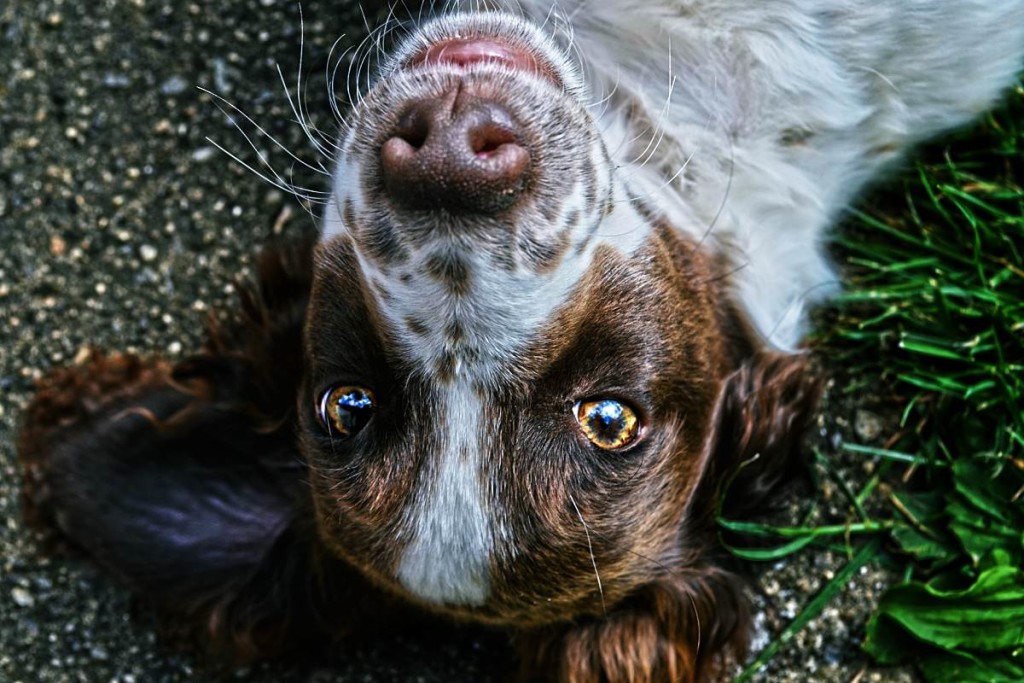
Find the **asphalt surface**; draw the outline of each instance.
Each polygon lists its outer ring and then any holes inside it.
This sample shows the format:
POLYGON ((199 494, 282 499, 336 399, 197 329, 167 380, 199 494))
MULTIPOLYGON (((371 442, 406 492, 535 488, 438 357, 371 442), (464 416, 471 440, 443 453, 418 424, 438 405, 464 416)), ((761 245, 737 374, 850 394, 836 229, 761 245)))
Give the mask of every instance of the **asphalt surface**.
MULTIPOLYGON (((299 68, 301 35, 306 43, 302 69, 310 83, 302 95, 317 125, 329 134, 335 130, 323 74, 333 42, 342 34, 334 56, 355 45, 380 14, 341 2, 303 1, 301 21, 297 2, 228 0, 216 3, 133 0, 95 2, 0 0, 0 521, 0 683, 166 683, 216 678, 188 656, 169 651, 155 638, 151 616, 133 607, 129 595, 82 559, 44 557, 35 538, 20 522, 14 443, 20 409, 31 395, 33 381, 52 366, 69 363, 89 346, 178 356, 195 347, 207 312, 231 303, 232 281, 246 273, 258 245, 308 234, 316 228, 299 201, 228 158, 207 137, 254 164, 257 156, 202 87, 220 94, 305 160, 317 160, 288 106, 276 65, 292 87, 299 68)), ((226 674, 228 680, 266 682, 366 683, 499 680, 505 648, 492 635, 442 630, 429 634, 396 635, 315 661, 276 663, 226 674)), ((871 603, 889 579, 883 571, 866 568, 816 621, 789 642, 759 681, 910 681, 908 672, 866 670, 857 641, 871 603)), ((816 550, 764 570, 757 647, 766 644, 846 561, 845 556, 816 550)), ((849 438, 872 441, 879 433, 857 435, 854 424, 868 398, 830 404, 817 438, 826 450, 849 438)), ((293 183, 323 190, 326 179, 292 162, 265 137, 254 142, 293 183)), ((851 479, 865 476, 858 464, 844 464, 851 479)))

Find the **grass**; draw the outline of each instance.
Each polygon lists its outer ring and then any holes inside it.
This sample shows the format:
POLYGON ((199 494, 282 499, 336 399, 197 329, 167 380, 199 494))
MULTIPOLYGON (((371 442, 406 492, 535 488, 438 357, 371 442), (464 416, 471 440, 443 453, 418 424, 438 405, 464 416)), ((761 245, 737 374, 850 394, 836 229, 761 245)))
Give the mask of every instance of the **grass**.
MULTIPOLYGON (((842 485, 854 516, 846 525, 811 525, 783 528, 721 520, 729 530, 779 539, 776 548, 735 551, 749 559, 775 559, 814 543, 844 541, 850 552, 850 563, 836 579, 872 560, 895 563, 906 580, 883 595, 866 629, 865 651, 880 664, 913 664, 929 683, 1024 681, 1024 404, 1024 165, 1024 84, 1013 93, 1006 105, 978 126, 924 150, 914 168, 893 189, 864 203, 841 232, 838 241, 839 261, 845 265, 848 285, 815 343, 823 358, 848 380, 845 392, 881 391, 896 398, 899 430, 883 447, 847 444, 847 456, 873 461, 876 475, 856 492, 842 485)), ((777 640, 738 677, 744 682, 768 660, 782 643, 822 610, 838 587, 829 582, 777 640)))

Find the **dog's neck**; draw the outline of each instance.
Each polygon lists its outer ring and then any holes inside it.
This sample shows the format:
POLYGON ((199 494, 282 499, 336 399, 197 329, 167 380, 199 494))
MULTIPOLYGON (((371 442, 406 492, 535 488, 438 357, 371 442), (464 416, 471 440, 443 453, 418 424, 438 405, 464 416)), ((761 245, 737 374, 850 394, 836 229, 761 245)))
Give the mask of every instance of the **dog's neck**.
MULTIPOLYGON (((649 223, 632 214, 631 200, 637 199, 694 241, 729 260, 731 293, 751 320, 753 330, 769 346, 793 348, 804 331, 804 302, 827 295, 833 275, 817 246, 819 226, 832 218, 823 208, 843 205, 833 195, 850 191, 848 186, 826 187, 808 175, 803 160, 799 171, 793 152, 768 137, 780 128, 778 113, 800 109, 778 105, 780 98, 802 96, 772 83, 781 75, 764 73, 765 66, 754 59, 755 45, 707 31, 698 20, 665 19, 662 32, 650 32, 651 8, 639 7, 632 13, 599 4, 573 14, 571 28, 544 3, 528 1, 516 5, 525 14, 554 28, 555 37, 570 40, 580 60, 581 87, 614 172, 614 205, 621 215, 600 227, 622 248, 622 242, 642 243, 649 223), (721 51, 722 59, 707 60, 709 51, 721 51), (755 167, 749 163, 752 149, 761 159, 755 167), (624 78, 622 74, 643 74, 643 78, 624 78), (771 110, 770 122, 759 121, 771 110)), ((586 271, 587 253, 533 279, 515 273, 508 281, 479 279, 479 293, 489 299, 472 308, 503 306, 495 291, 507 298, 508 310, 469 316, 475 323, 504 325, 511 318, 531 331, 552 307, 562 304, 569 285, 586 271)), ((386 285, 396 303, 380 302, 394 323, 401 323, 426 307, 443 310, 450 320, 454 309, 463 310, 465 302, 450 300, 446 307, 438 282, 407 280, 386 285)), ((326 238, 347 231, 341 197, 354 202, 357 213, 364 209, 365 184, 343 158, 336 170, 334 191, 323 218, 326 238)), ((579 210, 566 205, 554 221, 579 220, 579 210)), ((360 264, 382 285, 380 269, 364 258, 360 264)), ((422 349, 436 363, 444 354, 426 344, 422 349)), ((732 18, 737 28, 745 27, 743 16, 732 18)), ((791 127, 797 130, 808 122, 794 120, 791 127)), ((466 265, 482 256, 476 252, 466 265)), ((539 241, 550 245, 550 235, 539 241)))

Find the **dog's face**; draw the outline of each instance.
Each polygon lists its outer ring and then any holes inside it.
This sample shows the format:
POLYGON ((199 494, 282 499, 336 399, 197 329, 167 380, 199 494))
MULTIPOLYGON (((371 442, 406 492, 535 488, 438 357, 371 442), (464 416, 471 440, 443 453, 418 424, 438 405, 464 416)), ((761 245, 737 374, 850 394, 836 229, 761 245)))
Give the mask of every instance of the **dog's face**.
POLYGON ((542 623, 578 613, 596 613, 669 567, 687 563, 693 552, 684 519, 709 457, 715 400, 732 365, 715 273, 705 255, 626 191, 586 105, 579 77, 558 48, 533 27, 504 15, 466 15, 429 24, 404 45, 353 114, 342 146, 323 240, 318 248, 306 338, 307 375, 300 405, 304 452, 309 461, 321 535, 330 547, 381 584, 432 607, 499 623, 542 623))

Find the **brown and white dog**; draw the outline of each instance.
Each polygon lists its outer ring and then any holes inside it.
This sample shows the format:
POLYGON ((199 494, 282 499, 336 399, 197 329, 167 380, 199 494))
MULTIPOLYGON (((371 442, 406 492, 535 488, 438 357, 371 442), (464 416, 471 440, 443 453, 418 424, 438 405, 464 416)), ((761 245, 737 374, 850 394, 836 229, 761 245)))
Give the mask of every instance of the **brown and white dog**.
POLYGON ((660 683, 709 679, 745 645, 747 622, 741 583, 724 567, 712 534, 716 507, 755 509, 792 470, 794 451, 817 401, 817 382, 794 349, 802 333, 806 307, 835 287, 820 246, 826 230, 860 189, 915 142, 982 112, 1013 79, 1024 54, 1024 0, 889 2, 862 0, 598 0, 560 3, 522 0, 510 12, 448 10, 410 31, 345 123, 319 241, 266 255, 236 317, 212 327, 206 347, 179 363, 115 354, 50 374, 27 409, 20 444, 28 519, 60 533, 227 657, 249 659, 335 639, 392 609, 424 610, 506 627, 518 636, 524 680, 660 683))

